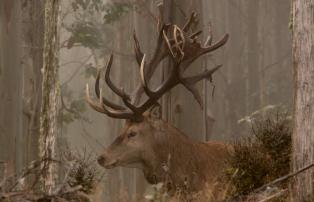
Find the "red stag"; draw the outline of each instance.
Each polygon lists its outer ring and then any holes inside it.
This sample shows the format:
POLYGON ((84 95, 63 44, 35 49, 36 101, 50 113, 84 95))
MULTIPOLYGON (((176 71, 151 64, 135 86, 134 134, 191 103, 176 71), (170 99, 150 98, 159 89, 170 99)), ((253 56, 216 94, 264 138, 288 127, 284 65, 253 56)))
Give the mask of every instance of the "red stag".
POLYGON ((210 36, 203 47, 197 39, 201 31, 190 33, 191 26, 196 20, 196 15, 194 12, 182 28, 174 24, 167 24, 159 23, 159 34, 155 51, 150 61, 146 62, 146 58, 141 49, 136 35, 134 32, 135 50, 135 56, 140 68, 140 72, 141 84, 132 96, 128 95, 124 90, 115 86, 110 78, 110 72, 113 60, 113 55, 111 55, 106 68, 105 81, 112 91, 121 98, 125 106, 121 106, 114 103, 102 96, 102 92, 99 87, 100 71, 98 71, 95 86, 95 92, 100 102, 94 102, 90 96, 88 84, 86 90, 86 98, 88 103, 93 109, 110 117, 120 119, 125 119, 126 123, 121 133, 109 147, 102 153, 98 159, 99 164, 108 169, 120 166, 127 167, 138 168, 142 170, 146 179, 149 183, 154 184, 161 182, 171 184, 171 188, 184 188, 188 187, 189 191, 194 192, 202 190, 206 184, 212 184, 223 171, 224 161, 228 152, 225 144, 214 142, 203 143, 194 141, 174 127, 159 118, 156 112, 158 101, 165 93, 177 85, 181 84, 192 93, 194 97, 202 108, 202 99, 194 84, 204 79, 211 79, 212 75, 220 66, 205 71, 195 76, 187 77, 183 75, 185 71, 196 59, 205 54, 213 51, 223 46, 228 41, 228 35, 223 36, 218 42, 212 44, 212 37, 210 36), (159 87, 153 90, 149 87, 149 82, 157 66, 166 58, 171 58, 171 69, 167 79, 165 79, 159 87), (144 91, 148 98, 142 104, 139 98, 144 91))

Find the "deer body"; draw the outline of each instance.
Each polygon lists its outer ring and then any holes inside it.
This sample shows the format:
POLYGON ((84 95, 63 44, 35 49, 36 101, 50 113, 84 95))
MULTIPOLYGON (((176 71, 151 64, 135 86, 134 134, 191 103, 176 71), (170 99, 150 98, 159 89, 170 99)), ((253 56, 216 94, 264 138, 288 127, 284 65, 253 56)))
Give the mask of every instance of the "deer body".
POLYGON ((206 185, 210 185, 216 182, 224 170, 225 163, 228 153, 228 149, 225 144, 216 142, 210 142, 204 143, 194 141, 174 127, 170 125, 162 120, 153 118, 150 116, 145 116, 144 121, 137 123, 127 122, 121 135, 105 151, 98 159, 99 163, 106 168, 111 168, 119 166, 130 167, 135 167, 142 170, 147 181, 151 184, 156 184, 161 182, 167 186, 167 191, 172 191, 176 189, 181 189, 190 192, 197 192, 202 190, 206 185))

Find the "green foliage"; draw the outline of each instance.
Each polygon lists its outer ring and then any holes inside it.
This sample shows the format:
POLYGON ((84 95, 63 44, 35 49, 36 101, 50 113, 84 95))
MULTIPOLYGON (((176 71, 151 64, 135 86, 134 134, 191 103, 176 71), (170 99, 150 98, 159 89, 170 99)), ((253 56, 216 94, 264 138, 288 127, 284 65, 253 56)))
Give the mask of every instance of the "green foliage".
POLYGON ((111 24, 118 20, 123 16, 129 12, 132 8, 132 4, 130 3, 120 3, 114 2, 116 3, 108 4, 106 7, 106 12, 104 15, 104 16, 105 23, 111 24))
POLYGON ((108 44, 111 37, 110 25, 120 20, 124 16, 131 11, 133 7, 133 3, 120 3, 116 2, 112 3, 105 3, 100 0, 72 0, 71 7, 74 13, 74 22, 68 25, 64 25, 67 31, 71 34, 68 40, 67 48, 71 48, 75 45, 81 45, 88 48, 93 49, 100 49, 104 48, 108 44))
MULTIPOLYGON (((291 122, 287 115, 279 112, 275 114, 268 114, 265 119, 261 117, 256 119, 252 124, 252 136, 242 141, 235 144, 233 153, 229 161, 230 168, 227 170, 227 174, 234 188, 231 192, 231 195, 245 195, 249 193, 253 190, 277 178, 289 173, 290 169, 291 139, 292 130, 291 129, 291 122)), ((288 185, 284 184, 281 186, 285 187, 288 185)))
POLYGON ((72 48, 74 44, 79 44, 85 47, 93 49, 97 49, 103 46, 104 42, 102 39, 102 34, 100 29, 92 22, 76 22, 72 24, 72 27, 67 29, 71 34, 70 38, 68 39, 67 48, 72 48))
POLYGON ((89 9, 97 11, 97 12, 102 11, 104 10, 104 6, 102 2, 102 0, 74 0, 71 4, 73 11, 76 11, 80 9, 85 10, 89 9))
MULTIPOLYGON (((104 55, 110 52, 110 47, 112 43, 112 24, 120 20, 124 16, 132 10, 134 3, 106 2, 102 0, 71 0, 70 8, 71 18, 70 20, 64 20, 62 23, 63 28, 71 34, 66 42, 66 46, 69 50, 75 46, 82 46, 91 50, 96 54, 104 55)), ((89 121, 80 115, 85 111, 85 103, 82 96, 78 96, 78 98, 73 98, 72 93, 65 84, 62 88, 62 106, 63 106, 59 120, 62 124, 69 124, 78 119, 89 121)), ((91 65, 87 65, 83 73, 86 79, 93 77, 96 77, 96 68, 91 65)))

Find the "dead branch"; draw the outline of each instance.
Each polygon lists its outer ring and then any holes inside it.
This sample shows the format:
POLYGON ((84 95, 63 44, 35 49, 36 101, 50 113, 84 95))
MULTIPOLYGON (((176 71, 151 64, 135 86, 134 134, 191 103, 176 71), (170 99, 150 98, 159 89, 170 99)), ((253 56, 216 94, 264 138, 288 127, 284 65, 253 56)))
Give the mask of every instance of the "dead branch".
POLYGON ((254 190, 253 193, 256 193, 261 191, 269 187, 271 187, 277 184, 282 182, 283 181, 287 180, 305 171, 313 167, 314 165, 314 163, 312 163, 292 173, 288 174, 273 181, 269 183, 264 185, 261 187, 254 190))

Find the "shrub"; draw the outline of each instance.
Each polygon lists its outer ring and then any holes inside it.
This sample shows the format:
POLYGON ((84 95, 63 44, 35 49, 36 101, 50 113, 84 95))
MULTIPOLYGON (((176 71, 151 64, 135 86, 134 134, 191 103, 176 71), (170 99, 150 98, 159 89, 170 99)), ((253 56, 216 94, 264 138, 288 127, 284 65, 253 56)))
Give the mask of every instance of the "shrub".
MULTIPOLYGON (((291 122, 286 113, 278 112, 274 114, 270 113, 263 117, 256 118, 253 122, 252 125, 251 135, 239 142, 235 143, 234 151, 231 155, 231 157, 228 161, 229 167, 227 171, 227 176, 231 183, 232 184, 231 195, 245 195, 249 193, 253 190, 279 177, 289 173, 290 169, 291 139, 292 130, 291 129, 291 122)), ((286 187, 286 184, 282 184, 281 187, 286 187)))

